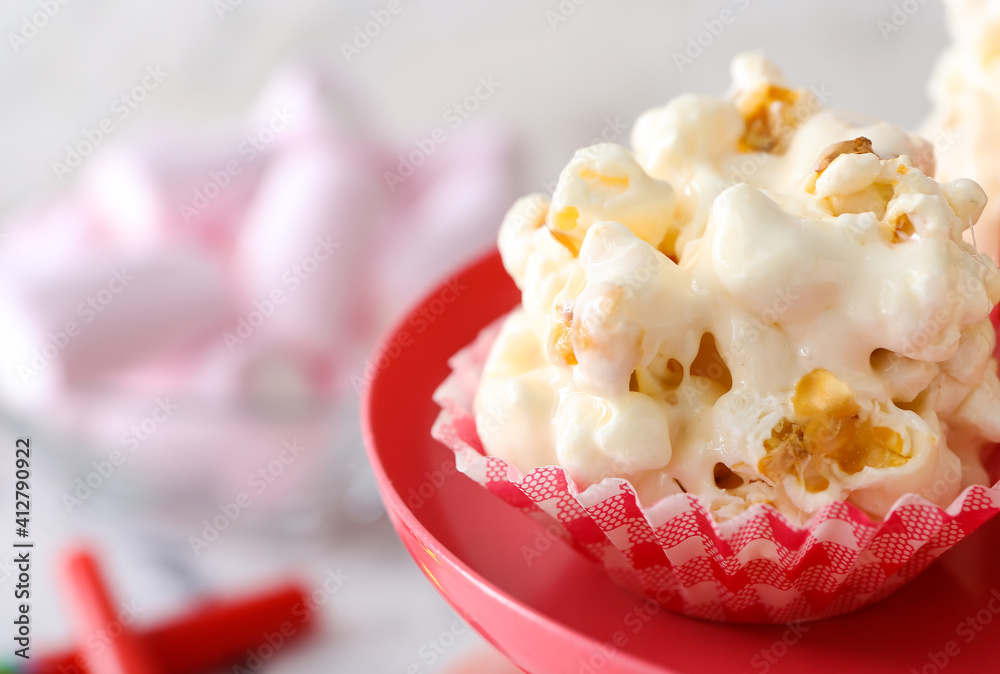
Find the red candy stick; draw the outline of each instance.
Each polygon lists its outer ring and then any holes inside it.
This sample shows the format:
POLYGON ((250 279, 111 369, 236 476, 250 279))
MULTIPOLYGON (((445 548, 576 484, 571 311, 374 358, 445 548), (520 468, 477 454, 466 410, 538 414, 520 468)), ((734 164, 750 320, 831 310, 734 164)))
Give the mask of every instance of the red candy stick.
POLYGON ((77 640, 83 647, 87 658, 89 671, 93 674, 159 674, 161 670, 147 652, 145 644, 120 622, 94 559, 89 553, 79 552, 70 555, 66 563, 65 573, 77 640), (110 635, 110 639, 94 640, 96 635, 110 635))
MULTIPOLYGON (((309 632, 313 624, 306 591, 296 585, 289 585, 264 594, 236 601, 214 601, 206 603, 192 613, 142 631, 133 631, 130 635, 133 646, 139 645, 141 653, 156 666, 155 671, 161 674, 189 674, 228 666, 245 661, 270 637, 272 643, 280 637, 286 644, 309 632)), ((102 674, 120 670, 106 670, 84 649, 36 659, 27 670, 33 674, 81 674, 86 671, 82 665, 87 661, 87 669, 102 674)), ((127 672, 149 670, 123 670, 127 672)))

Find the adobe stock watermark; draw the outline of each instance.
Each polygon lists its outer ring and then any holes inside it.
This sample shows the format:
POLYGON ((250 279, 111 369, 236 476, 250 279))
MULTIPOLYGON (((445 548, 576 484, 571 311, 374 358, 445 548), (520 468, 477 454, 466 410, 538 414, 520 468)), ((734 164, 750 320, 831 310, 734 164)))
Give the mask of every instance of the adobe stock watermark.
MULTIPOLYGON (((809 86, 809 91, 813 94, 813 98, 808 98, 803 103, 792 106, 791 111, 794 120, 794 124, 783 125, 777 132, 777 145, 782 146, 787 145, 800 125, 824 107, 835 94, 827 88, 825 84, 809 86)), ((753 176, 769 161, 771 155, 765 152, 747 153, 738 166, 734 167, 729 177, 731 183, 748 183, 753 176)))
POLYGON ((320 267, 328 261, 339 246, 330 236, 315 239, 317 244, 311 253, 289 267, 282 273, 281 280, 286 289, 276 288, 267 296, 254 300, 253 307, 246 315, 239 318, 235 329, 223 332, 223 341, 229 353, 234 353, 237 347, 253 337, 257 329, 274 316, 287 301, 289 297, 300 289, 317 271, 320 267))
POLYGON ((79 337, 89 324, 93 323, 114 301, 116 297, 126 290, 135 277, 124 268, 111 270, 111 277, 105 287, 82 300, 76 307, 76 314, 81 320, 68 320, 61 328, 47 334, 45 343, 27 355, 27 360, 22 360, 17 369, 22 382, 26 385, 39 376, 51 365, 75 338, 79 337))
POLYGON ((355 26, 352 31, 352 37, 350 41, 341 41, 339 45, 340 50, 346 61, 349 64, 366 49, 392 24, 396 17, 402 13, 406 6, 402 0, 389 0, 383 8, 370 10, 371 20, 355 26))
POLYGON ((579 657, 574 671, 578 674, 595 674, 608 666, 622 649, 626 648, 630 641, 638 634, 659 614, 665 610, 662 604, 669 604, 674 598, 673 593, 665 589, 657 590, 653 597, 646 597, 639 606, 629 610, 623 617, 623 628, 615 631, 609 640, 597 646, 590 655, 579 657))
POLYGON ((1000 613, 1000 590, 993 588, 984 607, 973 614, 967 615, 954 629, 956 638, 947 641, 939 647, 926 653, 925 662, 918 667, 913 667, 909 670, 909 674, 940 674, 962 654, 963 646, 967 646, 980 637, 1000 613))
POLYGON ((941 156, 960 140, 961 135, 954 127, 944 126, 936 129, 933 136, 923 135, 924 139, 930 143, 931 147, 924 149, 919 149, 911 159, 915 165, 921 166, 935 166, 936 158, 941 156))
POLYGON ((963 285, 949 289, 945 303, 940 305, 933 315, 927 317, 922 321, 918 330, 906 336, 898 353, 911 358, 921 359, 922 352, 928 348, 937 349, 939 340, 942 334, 947 335, 948 328, 954 323, 953 317, 963 311, 967 307, 970 297, 978 297, 983 290, 983 286, 978 278, 971 276, 967 276, 963 285))
POLYGON ((234 674, 248 674, 259 671, 283 649, 314 617, 349 581, 350 577, 339 567, 335 569, 327 569, 322 580, 306 598, 304 602, 298 602, 292 607, 291 614, 293 619, 285 620, 272 631, 262 632, 258 647, 246 649, 246 657, 243 663, 234 665, 230 671, 234 674))
POLYGON ((902 2, 892 3, 891 10, 887 16, 880 17, 876 22, 876 26, 885 42, 893 35, 901 30, 926 4, 928 0, 902 0, 902 2))
POLYGON ((688 35, 684 48, 673 51, 672 58, 678 73, 682 73, 704 55, 737 19, 740 13, 748 9, 751 4, 751 0, 730 0, 733 6, 722 9, 717 16, 703 20, 699 29, 688 35))
POLYGON ((479 110, 483 103, 492 97, 502 84, 493 74, 480 76, 477 84, 469 95, 445 109, 442 115, 443 126, 435 127, 427 136, 413 140, 415 149, 398 154, 398 163, 395 171, 385 170, 384 178, 390 191, 394 192, 397 186, 412 176, 418 168, 437 152, 438 148, 449 140, 449 131, 456 131, 479 110))
POLYGON ((59 670, 60 674, 84 674, 95 670, 92 658, 99 656, 112 647, 115 641, 125 632, 126 628, 134 624, 139 616, 146 612, 146 608, 133 601, 122 602, 114 620, 88 635, 85 640, 87 648, 78 649, 77 654, 70 665, 60 665, 59 670))
POLYGON ((121 443, 125 449, 113 449, 104 460, 91 462, 93 470, 82 477, 77 478, 71 492, 64 492, 60 498, 68 514, 71 514, 100 489, 109 482, 119 467, 123 466, 130 455, 140 448, 142 444, 159 430, 180 409, 179 405, 172 403, 170 397, 156 398, 156 403, 150 414, 130 426, 121 436, 121 443))
POLYGON ((786 656, 792 647, 798 644, 804 635, 809 632, 810 627, 801 621, 794 621, 786 624, 786 628, 781 637, 775 640, 768 646, 763 648, 751 657, 750 662, 751 667, 759 674, 766 674, 786 656))
MULTIPOLYGON (((933 503, 938 503, 947 495, 953 498, 959 492, 964 480, 965 474, 971 471, 971 467, 962 465, 957 471, 953 466, 950 466, 937 476, 933 482, 925 485, 915 493, 933 503)), ((898 533, 909 533, 901 526, 894 531, 898 533)), ((893 532, 894 528, 889 527, 888 531, 893 532)))
POLYGON ((779 322, 780 318, 789 311, 797 306, 802 297, 795 293, 793 287, 778 288, 773 294, 769 306, 757 315, 751 316, 750 320, 740 325, 740 339, 733 341, 732 352, 736 357, 742 358, 748 356, 746 348, 756 343, 761 336, 779 322))
POLYGON ((629 128, 630 124, 622 120, 620 116, 616 116, 613 118, 605 116, 604 125, 601 130, 590 142, 590 146, 602 143, 608 143, 617 141, 629 128))
POLYGON ((0 585, 5 584, 8 578, 12 576, 17 567, 16 568, 14 557, 8 556, 0 565, 0 585))
POLYGON ((424 667, 434 667, 459 641, 463 637, 471 633, 468 627, 462 620, 455 619, 448 627, 420 646, 417 652, 419 661, 411 663, 406 670, 406 674, 424 674, 437 671, 437 669, 424 669, 424 667))
POLYGON ((596 302, 586 303, 584 307, 573 306, 574 315, 582 317, 575 320, 574 325, 592 334, 599 334, 615 312, 621 301, 627 301, 645 289, 657 286, 654 282, 658 280, 659 273, 665 264, 670 264, 666 259, 651 249, 647 249, 642 264, 635 267, 615 285, 621 291, 618 295, 603 292, 596 302))
MULTIPOLYGON (((623 121, 619 115, 613 118, 605 116, 604 125, 598 134, 592 138, 586 146, 576 151, 574 155, 596 160, 600 160, 600 156, 592 150, 593 146, 605 143, 612 143, 617 141, 629 127, 628 123, 623 121)), ((559 183, 559 177, 541 183, 542 190, 551 200, 559 183)), ((536 218, 541 216, 543 210, 536 204, 532 204, 532 208, 524 214, 529 218, 536 218)))
POLYGON ((203 527, 199 535, 189 535, 188 541, 193 554, 197 557, 219 539, 222 533, 226 531, 247 509, 251 507, 256 499, 268 490, 302 454, 307 449, 294 440, 282 442, 282 448, 275 458, 251 474, 246 481, 249 491, 238 492, 231 501, 217 505, 218 514, 202 521, 203 527))
POLYGON ((582 6, 586 4, 587 0, 560 0, 557 5, 545 11, 544 16, 549 27, 553 31, 557 30, 560 25, 568 21, 577 11, 582 6))
POLYGON ((365 359, 361 375, 353 374, 350 378, 352 386, 358 394, 383 370, 399 357, 413 342, 414 334, 423 334, 468 288, 467 284, 459 283, 458 279, 450 279, 436 295, 409 318, 405 328, 399 331, 393 340, 385 346, 375 359, 365 359))
POLYGON ((511 417, 509 411, 505 409, 490 409, 488 413, 481 413, 476 415, 476 422, 480 437, 484 442, 488 442, 494 436, 501 431, 504 425, 511 417))
MULTIPOLYGON (((596 153, 591 152, 592 147, 599 144, 616 142, 629 128, 629 124, 622 120, 620 116, 605 117, 602 129, 591 139, 589 144, 576 152, 576 154, 581 154, 585 157, 599 159, 596 153)), ((532 202, 527 210, 520 216, 531 221, 535 221, 545 214, 546 209, 536 202, 532 202)), ((558 177, 554 179, 541 182, 541 190, 551 199, 559 183, 558 177)))
POLYGON ((146 67, 145 74, 137 84, 127 91, 114 99, 110 105, 110 114, 101 118, 93 127, 85 127, 81 133, 84 138, 65 146, 65 153, 62 161, 53 161, 51 165, 56 178, 61 182, 83 164, 84 160, 92 154, 130 115, 149 95, 159 87, 169 74, 158 64, 146 67))
POLYGON ((212 5, 218 19, 221 21, 225 19, 227 15, 231 13, 243 5, 244 0, 213 0, 212 5))
POLYGON ((537 530, 534 537, 531 545, 525 544, 521 545, 520 552, 526 566, 530 568, 539 559, 543 557, 545 553, 549 551, 557 541, 566 540, 568 533, 561 525, 553 523, 537 530))
POLYGON ((72 0, 38 0, 39 10, 29 15, 23 16, 17 32, 9 31, 7 35, 8 41, 14 53, 17 54, 25 46, 59 13, 62 7, 68 5, 72 0))
MULTIPOLYGON (((576 151, 573 155, 599 162, 602 158, 600 154, 594 151, 594 146, 605 143, 615 143, 629 128, 629 124, 619 116, 603 118, 604 124, 600 131, 594 136, 586 146, 576 151)), ((559 183, 559 177, 542 183, 542 189, 551 199, 559 183)), ((529 217, 537 217, 541 212, 533 209, 535 212, 529 213, 529 217)))
MULTIPOLYGON (((566 528, 556 521, 537 529, 530 544, 522 544, 519 551, 526 567, 530 568, 548 552, 560 541, 568 544, 573 538, 566 528)), ((619 457, 614 458, 610 466, 592 482, 596 484, 607 478, 628 480, 627 476, 632 475, 638 461, 630 457, 619 457)))
MULTIPOLYGON (((435 469, 424 472, 422 482, 415 487, 411 487, 404 496, 407 505, 412 512, 420 509, 437 494, 440 489, 445 486, 449 479, 459 473, 453 458, 445 461, 435 469)), ((491 411, 489 415, 478 415, 476 422, 484 439, 498 431, 500 426, 510 417, 507 413, 491 411)))
POLYGON ((271 117, 266 124, 240 141, 236 148, 237 158, 230 159, 220 169, 209 172, 203 185, 193 188, 191 201, 178 204, 179 213, 186 224, 199 215, 225 190, 229 187, 233 180, 273 142, 277 136, 287 129, 297 116, 283 107, 273 109, 271 117))
POLYGON ((405 496, 407 506, 413 511, 421 509, 447 482, 450 478, 458 474, 454 460, 446 460, 437 469, 425 471, 423 476, 424 480, 416 487, 411 487, 405 496))

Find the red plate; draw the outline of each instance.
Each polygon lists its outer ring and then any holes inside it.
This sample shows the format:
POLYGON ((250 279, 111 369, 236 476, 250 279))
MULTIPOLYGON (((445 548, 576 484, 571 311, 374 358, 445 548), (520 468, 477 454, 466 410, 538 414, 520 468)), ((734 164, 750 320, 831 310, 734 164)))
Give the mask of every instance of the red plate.
POLYGON ((375 372, 366 393, 362 413, 367 447, 389 515, 410 553, 447 600, 479 632, 519 667, 532 674, 651 673, 695 674, 893 672, 935 674, 948 667, 950 672, 999 672, 1000 663, 1000 518, 995 518, 931 566, 921 577, 880 603, 841 618, 789 626, 751 626, 710 623, 671 614, 616 587, 601 569, 559 541, 551 541, 543 528, 455 470, 452 453, 429 436, 438 408, 430 396, 449 371, 447 359, 476 336, 480 328, 511 309, 521 297, 494 253, 461 272, 450 285, 443 285, 385 338, 371 359, 375 372))

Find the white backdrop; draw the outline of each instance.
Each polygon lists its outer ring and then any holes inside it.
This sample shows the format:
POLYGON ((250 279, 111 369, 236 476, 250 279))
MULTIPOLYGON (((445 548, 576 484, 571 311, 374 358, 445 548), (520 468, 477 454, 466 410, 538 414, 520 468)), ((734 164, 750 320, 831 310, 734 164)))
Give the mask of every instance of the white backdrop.
POLYGON ((445 110, 471 93, 480 75, 492 75, 502 84, 476 115, 498 119, 512 126, 522 137, 522 181, 526 190, 552 179, 573 150, 602 132, 607 116, 629 122, 639 113, 683 91, 719 92, 728 84, 728 58, 742 50, 763 47, 794 83, 824 85, 835 94, 832 105, 859 110, 914 127, 928 110, 923 86, 934 58, 944 43, 941 7, 933 0, 909 0, 903 26, 889 34, 877 21, 891 20, 895 1, 681 0, 511 0, 487 2, 452 0, 398 0, 400 12, 348 62, 342 50, 389 0, 177 0, 167 3, 131 3, 91 0, 15 0, 0 8, 0 149, 0 209, 59 186, 51 164, 65 155, 65 147, 109 112, 115 100, 141 81, 146 67, 160 65, 169 75, 116 126, 113 137, 125 136, 149 124, 179 124, 210 128, 237 119, 277 65, 292 56, 310 54, 353 75, 371 98, 374 115, 386 135, 406 144, 440 123, 445 110), (709 46, 679 73, 674 58, 698 38, 709 46), (699 33, 715 26, 725 10, 733 20, 717 36, 699 33), (59 8, 51 18, 40 13, 44 4, 59 8), (45 24, 36 32, 26 21, 45 24))

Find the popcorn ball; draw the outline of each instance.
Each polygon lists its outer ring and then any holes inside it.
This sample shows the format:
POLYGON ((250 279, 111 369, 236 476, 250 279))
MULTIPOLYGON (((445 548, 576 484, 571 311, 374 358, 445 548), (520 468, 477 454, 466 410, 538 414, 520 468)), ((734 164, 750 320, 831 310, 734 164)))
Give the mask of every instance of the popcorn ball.
MULTIPOLYGON (((513 422, 481 434, 487 453, 507 459, 523 472, 554 463, 565 466, 581 488, 609 477, 629 478, 645 505, 673 493, 697 493, 724 520, 756 503, 769 503, 799 522, 831 502, 849 501, 880 518, 902 494, 918 491, 948 469, 974 477, 984 474, 978 453, 964 446, 1000 441, 1000 392, 988 314, 1000 296, 997 267, 961 239, 986 204, 982 190, 968 179, 938 185, 911 158, 926 150, 921 140, 887 128, 870 140, 857 129, 833 114, 818 111, 809 91, 788 89, 774 67, 755 55, 736 59, 732 99, 684 96, 641 117, 632 136, 635 151, 605 143, 578 151, 562 174, 550 203, 535 195, 513 207, 501 229, 500 254, 526 299, 502 329, 486 365, 475 409, 479 419, 502 414, 513 422), (756 172, 733 182, 747 154, 755 155, 756 172)), ((966 484, 958 480, 932 501, 947 505, 966 484)))
MULTIPOLYGON (((667 586, 678 592, 674 609, 708 618, 746 619, 745 606, 762 606, 754 621, 830 616, 880 597, 913 575, 902 574, 907 555, 866 593, 849 583, 851 562, 819 600, 795 579, 780 597, 759 593, 747 604, 734 599, 750 582, 743 566, 768 552, 726 551, 750 523, 779 517, 786 531, 804 530, 780 565, 793 580, 803 573, 794 548, 828 540, 830 519, 847 518, 873 537, 896 518, 894 507, 914 501, 955 515, 970 486, 990 483, 983 461, 1000 437, 1000 392, 990 312, 1000 299, 1000 274, 994 262, 962 238, 987 205, 983 190, 969 179, 937 183, 930 144, 889 124, 861 122, 823 108, 815 92, 788 87, 778 70, 757 53, 734 59, 732 89, 724 98, 685 94, 637 119, 630 149, 606 142, 578 151, 564 170, 551 197, 531 194, 515 204, 502 224, 498 242, 504 265, 522 293, 522 301, 488 340, 455 362, 482 371, 472 400, 443 388, 438 397, 445 410, 434 432, 459 453, 459 467, 486 484, 513 483, 533 505, 567 524, 565 492, 635 567, 608 561, 604 540, 573 533, 574 543, 610 567, 616 577, 650 596, 667 586), (694 592, 674 573, 694 553, 671 557, 674 532, 666 523, 684 511, 699 520, 704 555, 718 565, 709 594, 694 592), (635 520, 635 526, 603 525, 595 509, 613 501, 635 520), (638 530, 648 528, 663 550, 640 564, 638 530), (467 438, 454 419, 473 414, 478 438, 467 438), (531 490, 541 480, 557 490, 546 499, 531 490), (664 573, 653 578, 647 567, 664 564, 664 573)), ((858 565, 870 540, 851 540, 858 565)), ((933 558, 906 567, 915 573, 933 558)))

